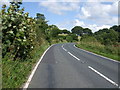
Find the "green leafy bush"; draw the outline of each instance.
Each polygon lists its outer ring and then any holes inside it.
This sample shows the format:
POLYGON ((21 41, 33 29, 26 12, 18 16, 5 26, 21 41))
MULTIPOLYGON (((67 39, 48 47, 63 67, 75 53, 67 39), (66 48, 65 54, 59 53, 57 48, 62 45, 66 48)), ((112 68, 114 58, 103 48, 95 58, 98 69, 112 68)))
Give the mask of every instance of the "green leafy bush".
POLYGON ((72 42, 73 40, 72 36, 67 36, 66 39, 68 42, 72 42))
POLYGON ((3 5, 2 9, 0 13, 2 14, 1 21, 2 19, 2 36, 3 34, 2 39, 2 54, 3 58, 7 55, 10 59, 15 60, 19 58, 19 59, 23 59, 28 56, 29 56, 30 52, 34 47, 34 44, 35 34, 36 36, 34 28, 35 20, 31 18, 28 17, 28 13, 24 13, 24 8, 20 9, 19 10, 19 5, 21 4, 12 2, 10 6, 10 8, 9 6, 7 10, 6 7, 6 5, 3 5))

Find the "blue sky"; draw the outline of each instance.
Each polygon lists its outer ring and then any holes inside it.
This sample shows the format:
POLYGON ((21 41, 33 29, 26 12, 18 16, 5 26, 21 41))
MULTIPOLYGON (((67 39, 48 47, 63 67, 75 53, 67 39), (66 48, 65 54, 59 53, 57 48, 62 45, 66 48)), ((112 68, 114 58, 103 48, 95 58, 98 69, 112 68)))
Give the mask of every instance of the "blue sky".
MULTIPOLYGON (((65 23, 65 24, 68 23, 73 22, 76 16, 77 12, 77 11, 72 12, 74 11, 64 11, 64 14, 63 15, 55 13, 54 13, 50 11, 45 7, 44 8, 41 4, 40 6, 40 3, 36 2, 24 2, 22 5, 22 7, 25 7, 25 12, 29 12, 29 14, 31 17, 35 17, 36 15, 36 13, 41 13, 45 15, 46 19, 47 21, 48 19, 48 24, 51 24, 49 25, 54 24, 55 24, 59 26, 62 26, 63 26, 63 28, 71 28, 72 25, 69 24, 65 25, 64 26, 64 21, 65 23), (27 9, 26 7, 27 5, 27 9)), ((55 2, 50 2, 53 3, 55 2)), ((59 27, 61 28, 62 28, 62 27, 59 27)))
MULTIPOLYGON (((107 3, 105 0, 101 0, 97 1, 97 0, 93 2, 93 0, 87 0, 83 2, 79 0, 66 0, 68 1, 63 0, 59 1, 60 0, 45 0, 41 1, 37 0, 37 2, 25 2, 25 0, 22 1, 24 1, 21 7, 25 7, 25 12, 29 12, 29 16, 34 17, 36 16, 36 13, 41 13, 45 15, 47 21, 49 21, 48 24, 53 24, 57 25, 60 29, 66 29, 70 30, 75 26, 81 26, 83 27, 92 29, 93 32, 98 31, 100 29, 105 28, 109 28, 110 26, 117 25, 118 23, 118 4, 117 0, 112 1, 108 2, 110 0, 107 0, 107 3), (100 2, 101 1, 103 2, 100 2)), ((3 0, 7 2, 7 1, 9 0, 3 0)))

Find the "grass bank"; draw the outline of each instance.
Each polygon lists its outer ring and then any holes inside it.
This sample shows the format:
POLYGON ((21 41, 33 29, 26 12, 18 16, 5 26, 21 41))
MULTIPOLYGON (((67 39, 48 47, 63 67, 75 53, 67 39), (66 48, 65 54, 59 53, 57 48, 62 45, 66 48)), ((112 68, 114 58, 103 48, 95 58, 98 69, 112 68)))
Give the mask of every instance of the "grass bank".
POLYGON ((76 46, 85 50, 87 50, 100 55, 110 58, 116 60, 120 61, 120 55, 119 50, 120 52, 120 45, 116 46, 112 45, 107 45, 107 46, 102 44, 98 42, 78 42, 76 45, 76 46))
POLYGON ((3 70, 2 74, 3 78, 2 76, 2 88, 20 88, 23 84, 24 83, 27 81, 27 78, 36 62, 38 61, 40 57, 43 53, 49 46, 49 44, 47 43, 42 44, 40 47, 38 47, 36 48, 33 54, 33 57, 31 59, 27 59, 23 61, 17 60, 15 61, 9 60, 9 57, 5 58, 2 59, 2 72, 3 70))

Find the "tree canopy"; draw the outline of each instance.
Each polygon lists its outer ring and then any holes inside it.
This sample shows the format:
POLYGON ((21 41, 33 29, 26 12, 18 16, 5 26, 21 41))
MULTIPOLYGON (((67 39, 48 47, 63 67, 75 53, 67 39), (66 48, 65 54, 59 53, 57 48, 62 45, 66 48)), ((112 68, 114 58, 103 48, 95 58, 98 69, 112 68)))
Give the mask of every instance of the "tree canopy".
POLYGON ((92 31, 88 28, 84 28, 80 26, 75 26, 74 29, 73 27, 71 31, 73 31, 71 32, 80 36, 81 36, 85 34, 88 35, 92 35, 92 31))

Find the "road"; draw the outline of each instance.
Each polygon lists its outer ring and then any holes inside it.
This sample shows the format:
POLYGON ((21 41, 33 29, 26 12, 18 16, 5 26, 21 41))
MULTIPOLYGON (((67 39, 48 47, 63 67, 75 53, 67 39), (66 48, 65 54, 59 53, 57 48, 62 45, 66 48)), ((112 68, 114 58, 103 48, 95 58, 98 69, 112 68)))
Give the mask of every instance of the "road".
POLYGON ((45 54, 42 59, 29 83, 28 88, 118 88, 119 85, 118 80, 118 66, 119 62, 116 62, 111 60, 107 58, 101 57, 91 53, 85 51, 76 47, 75 47, 73 43, 68 43, 64 44, 56 44, 51 47, 50 48, 45 54))

